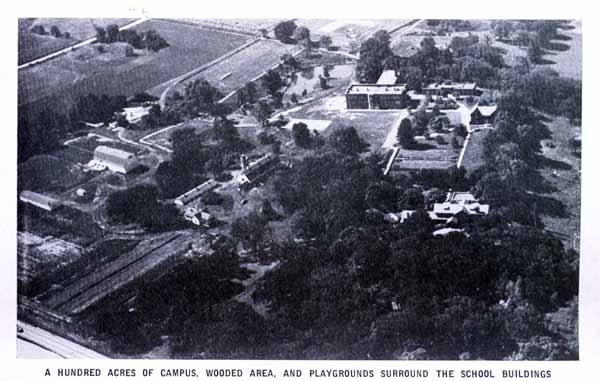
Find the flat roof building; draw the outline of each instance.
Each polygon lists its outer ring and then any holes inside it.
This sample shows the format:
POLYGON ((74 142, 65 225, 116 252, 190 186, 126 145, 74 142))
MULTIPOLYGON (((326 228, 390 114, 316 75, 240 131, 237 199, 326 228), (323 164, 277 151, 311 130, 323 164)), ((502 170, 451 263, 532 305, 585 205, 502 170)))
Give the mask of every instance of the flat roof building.
POLYGON ((178 206, 185 206, 197 200, 204 194, 209 191, 213 190, 220 186, 214 179, 210 179, 205 182, 201 184, 181 195, 176 198, 173 202, 178 206))
POLYGON ((94 160, 99 163, 105 166, 112 171, 126 174, 140 165, 134 153, 106 146, 98 146, 94 151, 94 160))

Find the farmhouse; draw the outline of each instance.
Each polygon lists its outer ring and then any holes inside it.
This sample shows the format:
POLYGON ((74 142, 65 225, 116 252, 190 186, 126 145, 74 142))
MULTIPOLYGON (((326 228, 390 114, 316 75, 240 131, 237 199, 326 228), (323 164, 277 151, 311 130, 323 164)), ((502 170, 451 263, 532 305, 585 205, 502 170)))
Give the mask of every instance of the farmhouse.
POLYGON ((185 209, 184 215, 184 219, 198 226, 204 225, 209 226, 214 219, 212 215, 208 211, 194 207, 190 207, 185 209))
POLYGON ((106 146, 98 146, 94 151, 94 160, 95 162, 105 166, 112 171, 126 174, 140 165, 135 155, 136 154, 106 146))
POLYGON ((182 207, 182 206, 186 206, 197 200, 204 194, 209 191, 213 190, 219 187, 219 183, 212 179, 210 179, 205 182, 201 184, 181 195, 177 197, 174 201, 175 205, 182 207))
POLYGON ((278 156, 271 153, 269 153, 252 163, 248 163, 247 158, 243 154, 241 158, 242 172, 236 177, 235 182, 240 188, 247 188, 253 186, 268 176, 276 169, 280 162, 278 156))
POLYGON ((51 211, 59 205, 58 201, 48 196, 38 193, 30 191, 22 191, 19 196, 19 200, 27 204, 30 204, 47 211, 51 211))
MULTIPOLYGON (((485 204, 480 204, 470 192, 452 192, 452 191, 447 194, 446 199, 443 203, 435 203, 432 211, 428 211, 429 217, 435 222, 450 224, 453 223, 455 224, 460 222, 463 216, 476 216, 487 215, 489 212, 489 205, 485 204)), ((408 217, 414 213, 414 210, 405 210, 398 214, 400 223, 404 223, 408 217)))
POLYGON ((149 114, 150 107, 146 106, 137 106, 135 107, 130 107, 124 108, 122 112, 119 114, 124 116, 129 123, 136 123, 140 121, 142 117, 149 114))
POLYGON ((497 106, 496 105, 492 106, 478 106, 472 111, 471 115, 470 124, 473 125, 486 125, 493 124, 497 113, 497 106))

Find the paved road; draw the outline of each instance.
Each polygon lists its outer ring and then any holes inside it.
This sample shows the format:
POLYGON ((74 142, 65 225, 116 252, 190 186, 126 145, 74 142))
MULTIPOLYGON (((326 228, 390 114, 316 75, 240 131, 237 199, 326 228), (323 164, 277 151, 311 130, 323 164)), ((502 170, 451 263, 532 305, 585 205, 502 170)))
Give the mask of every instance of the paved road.
MULTIPOLYGON (((82 47, 96 42, 96 37, 92 37, 78 43, 36 59, 22 64, 18 66, 18 70, 24 69, 28 67, 36 65, 57 57, 82 47)), ((122 30, 129 29, 149 19, 143 18, 134 21, 123 26, 118 29, 122 30)))
POLYGON ((21 358, 41 358, 53 359, 57 358, 78 359, 106 359, 107 357, 87 348, 63 338, 45 330, 20 321, 18 321, 18 325, 23 328, 23 332, 17 334, 18 338, 18 351, 17 356, 21 358))

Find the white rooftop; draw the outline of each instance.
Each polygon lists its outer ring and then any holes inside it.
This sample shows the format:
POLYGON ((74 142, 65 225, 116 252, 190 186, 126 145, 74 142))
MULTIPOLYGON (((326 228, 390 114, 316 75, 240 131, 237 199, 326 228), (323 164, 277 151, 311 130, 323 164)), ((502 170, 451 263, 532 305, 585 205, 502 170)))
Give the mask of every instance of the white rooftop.
POLYGON ((395 70, 387 70, 383 71, 376 83, 376 84, 381 85, 392 85, 396 84, 397 78, 397 76, 395 70))
POLYGON ((125 160, 132 158, 134 155, 133 153, 118 149, 102 145, 95 148, 94 153, 102 153, 114 157, 125 160))

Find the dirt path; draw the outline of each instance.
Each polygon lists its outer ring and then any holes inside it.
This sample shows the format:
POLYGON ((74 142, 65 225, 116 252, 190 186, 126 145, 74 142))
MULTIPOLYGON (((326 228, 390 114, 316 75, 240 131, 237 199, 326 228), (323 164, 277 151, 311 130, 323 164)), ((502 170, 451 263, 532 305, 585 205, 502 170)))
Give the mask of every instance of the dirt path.
POLYGON ((247 304, 257 313, 262 316, 265 317, 267 313, 267 306, 263 303, 259 303, 255 302, 252 296, 256 288, 256 282, 265 276, 267 272, 272 270, 279 264, 279 260, 266 265, 262 265, 258 263, 253 263, 243 264, 241 267, 245 268, 254 272, 254 274, 249 278, 240 282, 245 288, 243 292, 235 296, 234 299, 239 302, 247 304))

